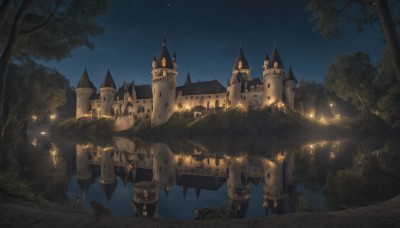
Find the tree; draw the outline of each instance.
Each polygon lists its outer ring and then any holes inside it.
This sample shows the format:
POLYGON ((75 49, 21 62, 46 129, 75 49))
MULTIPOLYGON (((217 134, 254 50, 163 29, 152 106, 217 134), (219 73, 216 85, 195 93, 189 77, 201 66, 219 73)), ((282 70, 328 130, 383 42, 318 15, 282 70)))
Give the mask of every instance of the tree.
POLYGON ((378 63, 379 74, 374 82, 374 85, 377 89, 378 98, 377 102, 377 106, 379 109, 379 115, 389 124, 393 127, 400 128, 400 84, 396 82, 396 76, 393 67, 390 60, 390 56, 388 50, 384 50, 382 58, 378 63))
POLYGON ((301 79, 300 84, 296 90, 295 97, 296 102, 295 103, 295 109, 304 115, 310 115, 310 114, 314 115, 319 107, 322 100, 327 100, 324 96, 324 89, 322 85, 315 82, 302 80, 301 79))
MULTIPOLYGON (((5 129, 11 125, 15 128, 23 131, 22 134, 26 134, 27 127, 29 122, 32 121, 32 116, 35 115, 40 118, 48 115, 67 102, 66 97, 66 91, 69 87, 69 81, 65 77, 55 70, 31 62, 18 65, 11 63, 9 73, 10 76, 7 81, 6 96, 5 95, 6 101, 7 113, 5 125, 5 129)), ((21 132, 17 132, 17 134, 21 134, 21 132)))
POLYGON ((5 100, 6 79, 10 62, 12 62, 12 57, 19 61, 29 61, 33 59, 42 59, 47 61, 53 59, 59 60, 63 58, 68 57, 72 49, 81 46, 86 46, 93 49, 93 44, 89 39, 90 36, 94 36, 104 33, 103 29, 96 22, 97 17, 106 13, 108 6, 108 0, 87 1, 73 0, 38 1, 28 0, 17 1, 7 0, 3 0, 0 5, 0 48, 2 52, 0 59, 0 129, 3 136, 7 113, 4 106, 5 100))
POLYGON ((365 25, 370 25, 379 20, 388 46, 388 50, 390 50, 391 58, 398 81, 400 82, 400 44, 392 15, 391 10, 400 1, 396 0, 390 2, 394 4, 390 8, 388 5, 388 0, 311 0, 305 9, 311 13, 311 20, 315 21, 316 23, 314 28, 319 31, 321 36, 328 39, 338 37, 340 33, 343 23, 347 20, 353 21, 357 26, 358 31, 361 32, 365 25))
POLYGON ((325 80, 325 87, 327 91, 334 93, 343 100, 352 102, 357 108, 359 112, 359 119, 366 120, 370 120, 370 109, 375 103, 375 91, 373 85, 373 81, 376 74, 376 68, 371 63, 368 54, 361 52, 352 53, 354 54, 338 56, 333 64, 330 65, 325 80))

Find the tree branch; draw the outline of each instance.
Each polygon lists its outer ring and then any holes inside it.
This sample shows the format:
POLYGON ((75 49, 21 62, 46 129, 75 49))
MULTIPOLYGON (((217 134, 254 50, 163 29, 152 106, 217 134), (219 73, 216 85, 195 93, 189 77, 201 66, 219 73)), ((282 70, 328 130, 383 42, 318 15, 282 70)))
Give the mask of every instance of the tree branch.
POLYGON ((345 6, 340 9, 336 9, 336 13, 340 13, 347 9, 353 2, 353 0, 348 0, 350 1, 346 1, 348 2, 344 5, 345 6))
POLYGON ((57 11, 59 7, 60 6, 56 6, 56 7, 48 17, 40 24, 39 24, 36 26, 32 28, 25 30, 23 29, 19 32, 22 34, 27 34, 32 33, 43 27, 50 21, 57 11))
POLYGON ((2 28, 4 22, 9 8, 11 4, 11 2, 14 0, 4 0, 0 6, 0 28, 2 28))

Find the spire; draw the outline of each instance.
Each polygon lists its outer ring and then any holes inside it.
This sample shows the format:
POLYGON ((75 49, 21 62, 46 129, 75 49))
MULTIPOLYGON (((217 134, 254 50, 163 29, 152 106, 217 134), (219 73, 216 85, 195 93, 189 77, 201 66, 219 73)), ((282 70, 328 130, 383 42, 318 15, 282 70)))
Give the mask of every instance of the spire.
POLYGON ((174 62, 176 62, 176 53, 174 49, 172 60, 174 62))
POLYGON ((163 68, 174 69, 174 65, 170 55, 168 51, 167 46, 166 38, 165 37, 163 38, 162 47, 159 56, 156 60, 157 61, 156 64, 155 68, 163 68))
POLYGON ((185 82, 185 85, 187 85, 191 84, 191 79, 189 71, 189 69, 187 75, 185 82))
POLYGON ((289 70, 287 75, 286 80, 291 80, 296 82, 297 84, 297 80, 292 70, 291 66, 289 66, 289 70))
POLYGON ((115 89, 116 87, 113 79, 109 69, 108 68, 105 78, 104 77, 103 81, 101 85, 101 88, 107 87, 111 87, 115 89))
POLYGON ((76 88, 92 88, 93 90, 94 86, 93 83, 90 81, 86 68, 85 69, 78 83, 76 88))
POLYGON ((265 57, 264 60, 267 61, 269 61, 268 50, 266 47, 265 57))
POLYGON ((274 43, 274 48, 271 55, 271 59, 270 59, 268 67, 271 68, 273 68, 275 64, 276 62, 278 66, 278 68, 284 69, 284 66, 280 56, 277 48, 275 44, 274 43))
POLYGON ((245 56, 243 52, 242 48, 240 48, 238 56, 235 63, 234 68, 235 70, 248 69, 249 69, 249 65, 245 56))

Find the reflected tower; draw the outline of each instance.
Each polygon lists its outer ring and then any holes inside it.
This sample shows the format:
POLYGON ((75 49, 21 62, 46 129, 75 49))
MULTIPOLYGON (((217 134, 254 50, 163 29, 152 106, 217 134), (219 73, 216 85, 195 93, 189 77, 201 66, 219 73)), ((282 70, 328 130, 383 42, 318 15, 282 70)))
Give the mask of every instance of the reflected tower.
POLYGON ((284 199, 283 188, 283 160, 282 155, 278 154, 275 159, 270 159, 264 158, 261 160, 264 170, 264 182, 263 191, 264 197, 263 195, 264 201, 263 206, 268 212, 268 208, 274 213, 281 214, 282 206, 282 200, 284 199))
POLYGON ((228 163, 227 187, 228 193, 230 215, 236 218, 244 218, 246 215, 249 203, 250 193, 250 183, 247 182, 242 174, 241 159, 233 158, 228 163))
POLYGON ((85 203, 87 196, 88 191, 90 186, 93 182, 93 175, 90 166, 89 162, 90 158, 90 150, 91 146, 89 145, 81 145, 77 144, 76 147, 76 178, 82 192, 82 204, 85 203))
POLYGON ((174 154, 171 150, 166 144, 162 143, 152 143, 151 148, 153 159, 153 178, 154 182, 157 186, 164 187, 167 195, 169 189, 176 181, 176 171, 175 158, 174 154))

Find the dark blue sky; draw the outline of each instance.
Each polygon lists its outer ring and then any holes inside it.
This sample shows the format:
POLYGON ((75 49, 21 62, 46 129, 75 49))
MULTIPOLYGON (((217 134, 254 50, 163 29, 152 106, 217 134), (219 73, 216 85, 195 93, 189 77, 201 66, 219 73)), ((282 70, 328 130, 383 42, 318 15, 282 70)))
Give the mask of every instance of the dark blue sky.
POLYGON ((151 62, 153 57, 159 53, 163 36, 165 33, 170 53, 176 50, 179 75, 178 86, 183 83, 189 68, 193 81, 218 80, 225 86, 231 74, 232 68, 241 43, 245 54, 249 62, 253 78, 261 76, 261 70, 266 47, 270 52, 276 43, 286 69, 291 65, 297 78, 322 82, 327 68, 334 60, 335 56, 360 50, 370 54, 374 62, 378 60, 384 45, 379 26, 369 27, 359 35, 352 24, 347 25, 338 39, 326 41, 316 32, 312 31, 313 23, 309 23, 309 15, 304 9, 308 0, 203 0, 199 1, 185 0, 111 0, 109 14, 97 20, 105 28, 106 33, 92 39, 96 45, 93 50, 83 47, 73 51, 70 58, 57 62, 50 62, 49 65, 56 68, 70 80, 71 85, 75 86, 86 66, 90 78, 98 89, 109 67, 118 87, 125 81, 133 81, 137 84, 151 84, 151 62))

